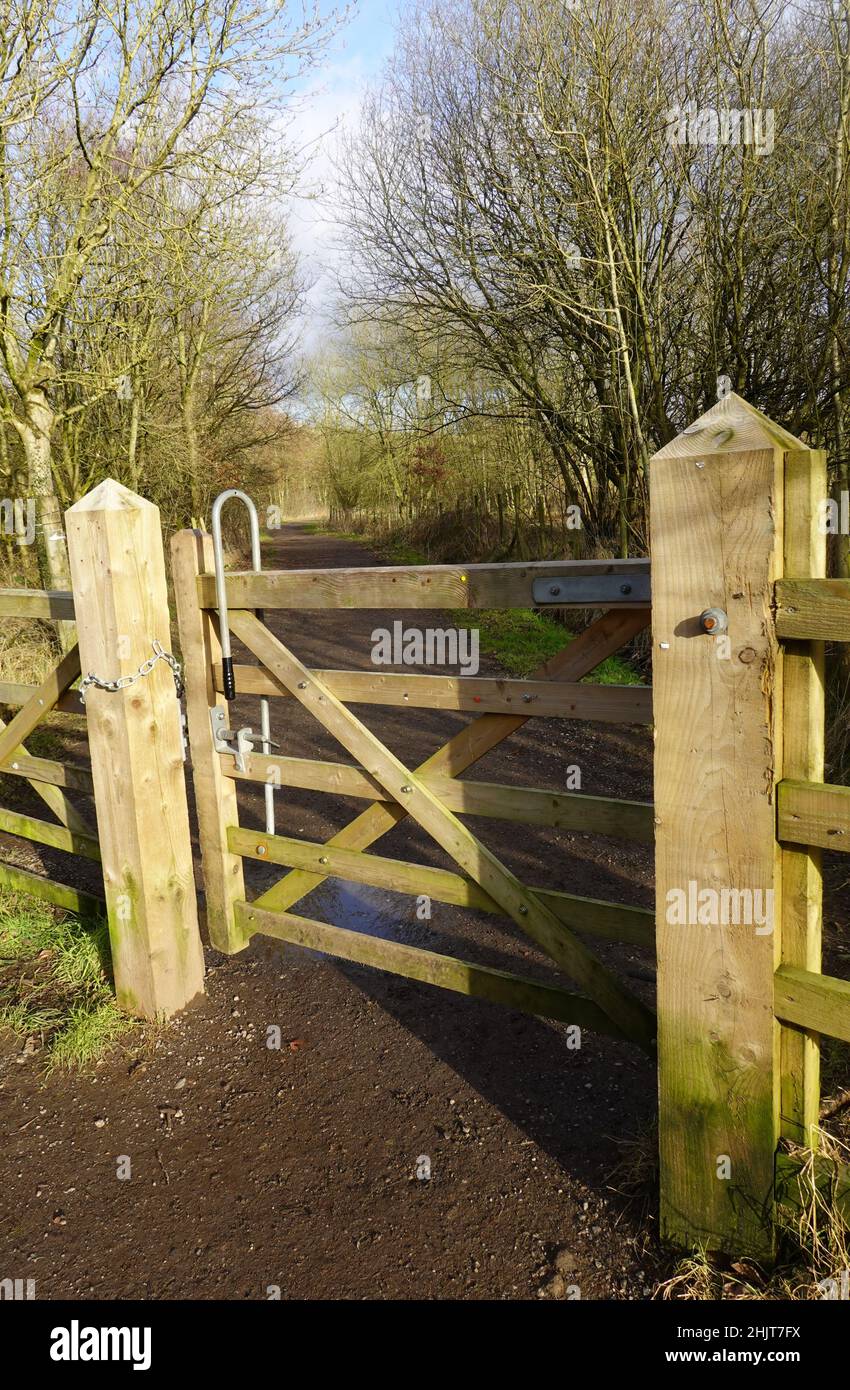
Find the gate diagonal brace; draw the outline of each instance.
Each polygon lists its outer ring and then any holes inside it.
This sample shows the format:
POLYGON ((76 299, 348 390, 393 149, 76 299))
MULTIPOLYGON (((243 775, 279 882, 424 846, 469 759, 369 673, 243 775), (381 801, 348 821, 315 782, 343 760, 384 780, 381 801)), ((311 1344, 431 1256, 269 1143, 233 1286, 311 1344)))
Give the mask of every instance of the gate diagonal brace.
POLYGON ((333 695, 331 691, 251 613, 242 611, 231 614, 231 629, 335 739, 380 782, 390 797, 404 804, 409 814, 516 923, 589 994, 622 1031, 650 1052, 654 1044, 654 1014, 635 996, 537 899, 401 761, 333 695))

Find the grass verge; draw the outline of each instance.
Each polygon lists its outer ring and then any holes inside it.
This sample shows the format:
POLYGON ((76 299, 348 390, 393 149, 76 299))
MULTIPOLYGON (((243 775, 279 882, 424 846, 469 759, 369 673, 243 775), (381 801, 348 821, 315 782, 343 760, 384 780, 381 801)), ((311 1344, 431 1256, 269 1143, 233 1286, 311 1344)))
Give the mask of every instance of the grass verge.
MULTIPOLYGON (((509 675, 522 678, 527 676, 566 647, 575 635, 544 614, 532 609, 486 610, 473 611, 464 609, 451 612, 452 621, 459 626, 468 626, 472 620, 479 633, 479 648, 481 653, 494 657, 509 675)), ((613 685, 632 685, 643 682, 639 674, 624 656, 615 655, 602 662, 586 680, 591 683, 613 685)))
POLYGON ((0 892, 0 1025, 10 1030, 23 1044, 23 1055, 40 1054, 48 1071, 64 1068, 85 1070, 98 1062, 122 1034, 134 1025, 117 1007, 110 982, 108 930, 104 921, 82 919, 18 895, 0 892))

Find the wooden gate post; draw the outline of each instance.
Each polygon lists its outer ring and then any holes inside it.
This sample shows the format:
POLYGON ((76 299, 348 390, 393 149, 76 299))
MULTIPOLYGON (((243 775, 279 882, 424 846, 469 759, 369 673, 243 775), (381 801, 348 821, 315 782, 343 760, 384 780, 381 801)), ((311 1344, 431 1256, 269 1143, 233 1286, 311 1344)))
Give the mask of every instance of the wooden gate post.
POLYGON ((230 852, 227 841, 227 828, 239 825, 235 782, 222 773, 220 754, 215 750, 209 712, 215 705, 228 709, 223 696, 214 690, 213 666, 221 660, 221 648, 211 613, 200 608, 197 581, 199 573, 214 571, 213 537, 196 530, 182 530, 171 539, 172 569, 182 654, 185 668, 187 713, 202 862, 207 929, 211 943, 218 950, 230 954, 241 951, 249 942, 235 920, 234 903, 245 898, 242 858, 230 852))
MULTIPOLYGON (((199 934, 178 704, 172 672, 164 661, 157 661, 150 673, 123 690, 112 692, 92 686, 86 692, 87 720, 115 983, 119 1005, 144 1018, 169 1017, 203 991, 203 953, 199 934)), ((109 680, 133 674, 154 655, 154 639, 171 652, 170 625, 159 508, 109 478, 65 513, 82 671, 109 680)))
POLYGON ((774 1159, 780 1128, 780 1033, 773 1007, 774 971, 779 961, 782 912, 782 858, 775 836, 775 786, 782 774, 782 667, 773 618, 773 582, 782 572, 785 455, 804 449, 800 442, 733 394, 722 400, 652 458, 650 473, 652 572, 659 1055, 659 1104, 662 1237, 674 1243, 767 1257, 771 1256, 774 1159), (728 631, 704 632, 699 615, 712 607, 728 614, 728 631))
MULTIPOLYGON (((823 641, 784 641, 783 646, 783 699, 785 714, 783 748, 783 777, 821 783, 824 777, 825 733, 825 661, 823 641)), ((784 579, 826 577, 827 537, 820 510, 828 494, 827 462, 825 451, 788 452, 785 459, 785 498, 784 579)), ((823 885, 820 848, 784 845, 781 849, 782 875, 782 907, 781 964, 819 973, 821 969, 823 885)), ((781 1136, 803 1147, 816 1148, 820 1105, 820 1038, 808 1029, 783 1027, 781 1031, 781 1136)))

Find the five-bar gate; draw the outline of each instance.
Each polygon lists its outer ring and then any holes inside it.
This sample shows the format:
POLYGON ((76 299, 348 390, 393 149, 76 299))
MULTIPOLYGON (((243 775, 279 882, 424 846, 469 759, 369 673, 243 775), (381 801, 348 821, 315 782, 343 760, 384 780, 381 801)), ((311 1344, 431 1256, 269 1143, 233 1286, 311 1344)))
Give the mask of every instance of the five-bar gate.
POLYGON ((631 1039, 651 1052, 655 1037, 654 1014, 588 947, 577 933, 651 942, 651 914, 523 884, 463 823, 463 814, 566 826, 651 839, 652 807, 575 794, 461 781, 461 774, 533 717, 560 717, 651 723, 651 691, 646 687, 609 687, 579 682, 646 625, 649 619, 647 561, 293 571, 230 575, 226 582, 231 629, 259 664, 234 668, 237 691, 298 700, 354 762, 326 762, 257 754, 233 731, 229 747, 221 740, 223 687, 210 542, 192 531, 175 537, 173 555, 211 939, 221 950, 239 950, 257 932, 442 986, 631 1039), (252 610, 302 609, 416 609, 525 607, 542 601, 541 585, 557 605, 608 610, 530 680, 309 670, 252 610), (289 909, 329 875, 503 914, 529 935, 580 988, 580 994, 296 915, 289 909), (241 778, 363 798, 371 804, 325 845, 239 828, 234 783, 241 778), (477 718, 417 768, 407 767, 348 707, 358 703, 472 711, 477 718), (408 815, 455 861, 457 872, 366 854, 367 849, 408 815), (289 868, 286 876, 252 902, 246 899, 241 863, 244 856, 289 868))

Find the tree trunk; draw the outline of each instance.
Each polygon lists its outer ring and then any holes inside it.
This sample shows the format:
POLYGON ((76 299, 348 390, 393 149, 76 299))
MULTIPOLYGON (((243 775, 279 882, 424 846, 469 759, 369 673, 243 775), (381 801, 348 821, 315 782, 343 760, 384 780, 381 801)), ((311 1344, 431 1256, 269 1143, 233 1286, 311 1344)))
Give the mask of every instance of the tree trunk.
POLYGON ((203 499, 201 481, 201 468, 197 426, 195 416, 193 389, 189 388, 184 393, 181 414, 187 453, 192 514, 193 518, 200 518, 203 514, 203 499))
POLYGON ((131 490, 138 492, 140 482, 138 460, 138 442, 141 408, 140 398, 138 390, 134 390, 131 406, 130 427, 128 445, 128 466, 131 490))
MULTIPOLYGON (((29 495, 35 501, 37 521, 35 543, 41 585, 48 590, 70 590, 71 582, 62 511, 56 491, 52 465, 52 448, 51 441, 54 413, 42 389, 28 391, 24 398, 25 419, 15 423, 22 442, 27 467, 29 495)), ((59 642, 62 650, 68 650, 75 639, 75 626, 71 622, 57 622, 59 642)))

